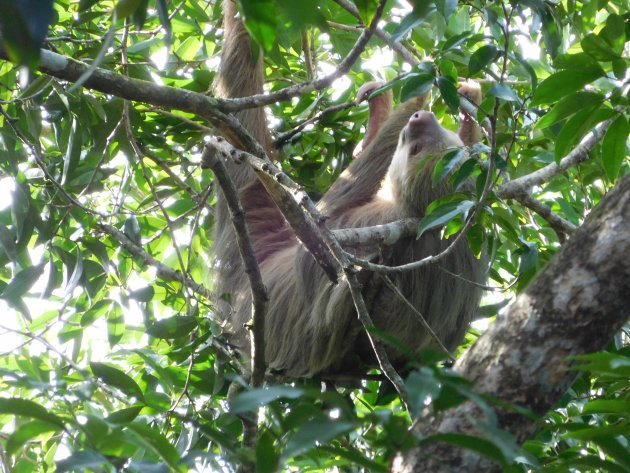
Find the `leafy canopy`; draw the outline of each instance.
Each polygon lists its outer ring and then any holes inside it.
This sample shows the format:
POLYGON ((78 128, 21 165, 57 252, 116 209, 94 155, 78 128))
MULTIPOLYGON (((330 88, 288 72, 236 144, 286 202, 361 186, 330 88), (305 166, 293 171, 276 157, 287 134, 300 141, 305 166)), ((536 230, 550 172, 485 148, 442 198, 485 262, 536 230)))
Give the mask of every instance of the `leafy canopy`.
MULTIPOLYGON (((0 375, 1 463, 17 473, 57 471, 203 471, 232 471, 243 462, 254 462, 258 472, 273 472, 280 466, 297 471, 386 471, 393 454, 418 442, 409 432, 410 419, 390 387, 377 379, 326 387, 309 380, 275 384, 228 399, 229 384, 242 382, 213 309, 212 276, 213 177, 198 168, 200 145, 210 130, 201 118, 176 110, 167 110, 74 85, 37 72, 40 47, 123 75, 201 93, 209 91, 217 67, 222 35, 219 2, 147 0, 0 0, 1 44, 8 61, 0 61, 0 300, 2 305, 0 375), (238 415, 259 412, 260 429, 252 448, 242 448, 243 427, 238 415)), ((398 100, 429 92, 431 108, 446 127, 457 128, 457 82, 467 77, 482 81, 485 97, 476 118, 497 123, 491 138, 469 156, 450 152, 436 167, 433 181, 475 179, 479 188, 523 176, 564 158, 597 125, 613 120, 586 160, 533 189, 533 196, 575 226, 628 168, 628 44, 630 21, 626 1, 413 2, 413 8, 390 1, 381 25, 391 44, 374 37, 350 73, 331 87, 270 106, 274 138, 281 143, 281 165, 315 197, 329 186, 347 164, 362 136, 367 107, 345 107, 365 81, 405 76, 392 85, 398 100), (392 49, 392 43, 422 60, 412 65, 392 49), (299 124, 334 106, 341 106, 293 134, 299 124), (488 181, 490 155, 496 164, 488 181)), ((539 434, 521 449, 494 425, 480 426, 485 438, 450 436, 438 439, 476 450, 517 472, 545 465, 551 471, 629 471, 630 354, 618 335, 606 352, 586 357, 581 376, 557 408, 543 420, 539 434)), ((338 1, 240 0, 250 34, 264 49, 269 92, 328 73, 346 56, 377 7, 373 0, 355 0, 356 17, 338 1)), ((493 187, 467 240, 474 249, 486 243, 493 258, 489 283, 501 289, 489 295, 481 315, 491 318, 526 285, 557 250, 563 238, 549 222, 516 200, 502 200, 493 187)), ((427 355, 406 378, 413 417, 422 417, 472 398, 481 403, 469 386, 427 355)), ((460 230, 477 197, 458 193, 432 204, 420 230, 439 228, 448 236, 460 230)), ((470 344, 478 334, 473 328, 464 344, 470 344)))

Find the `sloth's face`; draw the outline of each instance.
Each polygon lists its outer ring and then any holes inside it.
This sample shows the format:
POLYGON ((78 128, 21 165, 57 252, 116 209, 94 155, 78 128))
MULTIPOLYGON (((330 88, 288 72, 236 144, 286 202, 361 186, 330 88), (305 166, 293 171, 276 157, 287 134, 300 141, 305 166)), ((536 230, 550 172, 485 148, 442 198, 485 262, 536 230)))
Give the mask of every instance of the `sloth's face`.
POLYGON ((464 145, 457 134, 442 127, 437 120, 433 113, 425 111, 418 111, 411 116, 407 124, 400 134, 399 146, 406 148, 407 159, 414 160, 417 158, 441 152, 449 147, 460 146, 464 145))
POLYGON ((418 175, 418 165, 424 166, 429 162, 434 162, 443 155, 448 147, 462 147, 463 143, 457 134, 441 126, 433 113, 425 111, 418 111, 412 115, 399 137, 399 143, 390 168, 391 177, 403 181, 412 176, 418 175), (425 158, 429 158, 428 162, 425 158))

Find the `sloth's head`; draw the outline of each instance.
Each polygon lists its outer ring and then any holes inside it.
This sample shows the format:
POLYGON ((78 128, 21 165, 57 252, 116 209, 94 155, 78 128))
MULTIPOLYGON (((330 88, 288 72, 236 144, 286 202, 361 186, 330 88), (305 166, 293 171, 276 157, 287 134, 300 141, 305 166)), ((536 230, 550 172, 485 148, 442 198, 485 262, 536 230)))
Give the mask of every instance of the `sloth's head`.
POLYGON ((418 164, 425 165, 424 160, 432 162, 441 157, 449 147, 462 147, 463 143, 457 134, 441 126, 433 113, 425 111, 417 111, 410 118, 407 124, 400 134, 397 148, 390 169, 391 176, 403 182, 419 172, 418 164))

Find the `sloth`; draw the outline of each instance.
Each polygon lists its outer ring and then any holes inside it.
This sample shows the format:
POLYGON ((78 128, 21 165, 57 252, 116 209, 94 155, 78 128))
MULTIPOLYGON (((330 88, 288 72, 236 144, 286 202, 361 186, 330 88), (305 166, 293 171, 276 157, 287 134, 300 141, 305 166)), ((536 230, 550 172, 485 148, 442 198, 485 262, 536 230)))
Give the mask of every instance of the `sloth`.
MULTIPOLYGON (((374 356, 357 316, 348 287, 343 281, 334 285, 295 236, 264 188, 246 166, 228 162, 228 169, 237 188, 269 300, 265 323, 265 357, 269 369, 294 377, 311 376, 320 373, 344 373, 374 365, 374 356)), ((417 97, 401 104, 391 114, 387 103, 386 120, 380 106, 371 102, 370 121, 373 125, 365 147, 318 202, 330 228, 355 228, 387 223, 403 218, 422 217, 432 201, 452 191, 446 182, 432 186, 431 177, 434 165, 449 148, 467 146, 471 137, 478 138, 475 121, 463 118, 459 134, 441 127, 433 113, 422 110, 426 97, 417 97)), ((429 324, 444 345, 452 349, 461 341, 478 306, 481 293, 479 286, 485 279, 485 261, 475 257, 464 240, 460 240, 451 253, 436 265, 390 275, 391 281, 429 324)), ((230 330, 230 339, 246 357, 250 346, 248 324, 251 318, 252 304, 249 284, 241 263, 226 205, 220 194, 217 199, 215 251, 218 263, 217 289, 230 295, 230 307, 223 308, 230 330)), ((252 53, 249 39, 232 0, 224 0, 225 37, 215 90, 218 95, 231 98, 261 93, 264 77, 261 63, 252 53)), ((399 344, 414 353, 434 343, 414 312, 376 275, 365 273, 360 275, 369 311, 376 328, 397 339, 399 344)), ((391 265, 400 265, 442 252, 450 244, 436 231, 428 231, 419 238, 404 238, 382 251, 370 250, 359 256, 391 265)), ((262 109, 252 109, 236 114, 243 125, 272 154, 270 136, 262 109)), ((482 97, 478 86, 464 85, 464 92, 477 104, 482 97)), ((387 352, 393 362, 404 362, 402 351, 391 347, 387 352)))

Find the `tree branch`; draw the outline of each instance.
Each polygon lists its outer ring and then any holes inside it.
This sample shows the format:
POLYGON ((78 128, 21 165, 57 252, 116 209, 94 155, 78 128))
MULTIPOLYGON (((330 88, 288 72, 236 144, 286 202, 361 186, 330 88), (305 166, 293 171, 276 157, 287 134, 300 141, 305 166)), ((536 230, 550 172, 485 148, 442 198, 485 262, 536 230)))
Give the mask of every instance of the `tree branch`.
MULTIPOLYGON (((512 434, 518 442, 523 442, 536 427, 536 419, 520 414, 523 409, 542 415, 558 401, 577 376, 577 371, 571 369, 573 362, 567 357, 599 351, 604 348, 613 334, 627 321, 630 302, 630 239, 630 176, 625 176, 613 191, 607 194, 546 268, 508 309, 457 362, 455 367, 463 376, 472 381, 477 391, 500 399, 502 403, 517 406, 522 410, 495 408, 499 426, 512 434)), ((440 443, 430 443, 397 457, 392 472, 421 472, 464 471, 501 471, 498 466, 470 451, 440 443)), ((467 402, 433 419, 431 423, 422 429, 422 434, 449 433, 479 434, 477 427, 485 416, 476 404, 467 402)))
POLYGON ((387 0, 380 0, 373 18, 369 26, 365 28, 348 54, 341 62, 335 71, 328 75, 313 81, 291 86, 274 93, 266 94, 257 94, 252 96, 241 98, 236 98, 222 101, 222 110, 229 112, 239 111, 248 108, 255 108, 272 104, 276 102, 283 101, 317 90, 321 90, 330 86, 334 81, 348 73, 348 72, 364 50, 373 34, 382 15, 387 0))
MULTIPOLYGON (((416 65, 420 63, 419 59, 414 56, 399 42, 392 39, 391 35, 380 28, 377 27, 373 34, 381 39, 405 61, 412 65, 416 65)), ((348 0, 335 0, 333 1, 350 13, 361 22, 363 21, 356 6, 348 0)))
POLYGON ((299 239, 308 249, 332 281, 337 282, 339 270, 334 257, 318 235, 317 227, 314 221, 301 210, 300 204, 303 199, 308 199, 308 195, 298 186, 290 180, 286 174, 276 168, 271 161, 259 158, 249 153, 237 149, 221 137, 209 137, 205 147, 211 147, 216 152, 238 163, 245 160, 253 169, 269 194, 277 205, 299 239))
POLYGON ((502 198, 517 198, 529 192, 532 187, 541 185, 549 181, 554 177, 562 173, 568 169, 588 159, 588 155, 603 137, 607 130, 614 120, 614 118, 605 121, 599 124, 581 140, 579 145, 557 163, 551 163, 543 168, 521 177, 507 182, 501 185, 497 191, 497 195, 502 198))
POLYGON ((118 243, 136 259, 148 265, 156 268, 157 272, 157 276, 166 281, 177 281, 207 299, 213 301, 218 299, 218 296, 210 291, 202 285, 195 282, 192 278, 177 271, 166 265, 152 256, 142 248, 138 246, 122 232, 113 226, 97 221, 96 225, 98 229, 107 234, 118 243))

